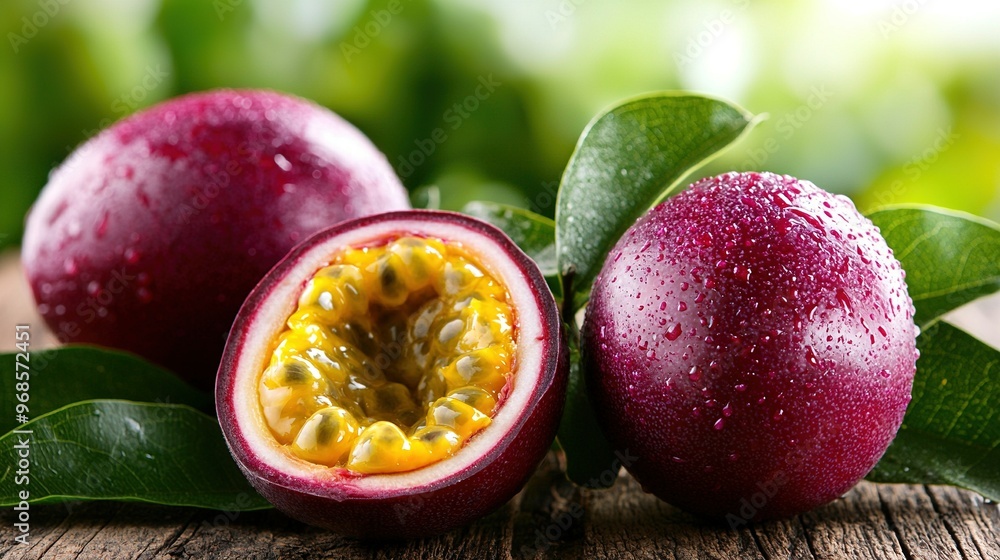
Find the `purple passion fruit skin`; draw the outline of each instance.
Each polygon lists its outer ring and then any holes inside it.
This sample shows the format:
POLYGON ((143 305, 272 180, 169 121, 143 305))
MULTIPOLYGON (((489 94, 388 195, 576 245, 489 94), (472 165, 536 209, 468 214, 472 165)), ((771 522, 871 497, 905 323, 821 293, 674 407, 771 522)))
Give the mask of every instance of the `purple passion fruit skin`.
POLYGON ((178 97, 120 121, 79 147, 53 174, 27 219, 22 259, 40 313, 62 342, 92 343, 131 351, 169 368, 198 385, 210 388, 231 322, 249 291, 292 247, 319 230, 350 218, 409 207, 407 194, 385 158, 358 129, 326 109, 305 100, 273 92, 220 90, 178 97))
POLYGON ((568 372, 568 356, 556 304, 537 266, 497 228, 467 216, 445 212, 413 210, 361 218, 332 227, 303 242, 267 274, 245 302, 231 331, 217 379, 216 398, 218 417, 230 449, 238 465, 258 492, 290 517, 346 535, 365 538, 409 538, 439 533, 471 522, 508 501, 522 488, 552 444, 561 415, 568 372), (488 275, 507 288, 507 302, 515 316, 516 343, 511 374, 488 424, 452 455, 432 464, 404 472, 364 474, 337 466, 326 466, 301 459, 277 441, 268 426, 258 390, 278 338, 314 276, 347 248, 376 247, 400 238, 430 238, 460 245, 488 275))
POLYGON ((767 173, 733 173, 701 181, 651 210, 627 231, 609 255, 594 286, 583 329, 586 378, 595 406, 613 444, 639 458, 629 470, 647 491, 682 509, 737 524, 800 513, 840 497, 871 470, 893 439, 909 401, 917 356, 913 310, 901 267, 873 224, 857 212, 850 199, 828 193, 808 182, 767 173))

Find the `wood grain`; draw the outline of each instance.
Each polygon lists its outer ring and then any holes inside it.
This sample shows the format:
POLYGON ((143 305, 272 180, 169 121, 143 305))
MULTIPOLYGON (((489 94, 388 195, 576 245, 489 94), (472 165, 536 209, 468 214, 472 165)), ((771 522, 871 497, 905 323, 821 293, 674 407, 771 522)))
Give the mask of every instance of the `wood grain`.
MULTIPOLYGON (((611 491, 581 490, 562 477, 556 457, 550 455, 521 493, 497 511, 470 526, 437 537, 407 542, 360 542, 309 527, 273 511, 234 513, 130 503, 73 503, 30 507, 30 545, 14 543, 14 510, 0 510, 0 559, 190 559, 291 560, 321 558, 433 560, 454 558, 519 559, 579 558, 595 559, 690 558, 743 559, 919 559, 1000 560, 1000 508, 974 493, 949 487, 861 483, 841 499, 796 518, 731 529, 690 516, 646 493, 624 472, 611 491)), ((14 332, 14 323, 32 324, 33 348, 55 345, 56 339, 46 333, 35 312, 15 254, 0 255, 0 332, 14 332)), ((996 325, 1000 309, 995 298, 957 319, 968 327, 996 325)), ((13 336, 0 338, 0 351, 13 348, 13 336)), ((996 334, 985 330, 980 335, 985 339, 996 334)))

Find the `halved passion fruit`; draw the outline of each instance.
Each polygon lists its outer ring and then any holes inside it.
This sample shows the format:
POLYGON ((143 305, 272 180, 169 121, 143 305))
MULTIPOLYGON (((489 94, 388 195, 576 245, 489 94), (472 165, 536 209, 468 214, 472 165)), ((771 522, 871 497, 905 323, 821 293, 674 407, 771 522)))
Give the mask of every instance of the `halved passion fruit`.
POLYGON ((217 403, 220 422, 233 455, 253 486, 279 509, 301 521, 360 537, 414 537, 444 531, 478 518, 510 499, 525 483, 552 443, 561 413, 568 363, 557 307, 536 265, 499 230, 474 218, 447 212, 405 211, 358 219, 323 231, 296 248, 263 279, 242 307, 229 338, 217 382, 217 403))

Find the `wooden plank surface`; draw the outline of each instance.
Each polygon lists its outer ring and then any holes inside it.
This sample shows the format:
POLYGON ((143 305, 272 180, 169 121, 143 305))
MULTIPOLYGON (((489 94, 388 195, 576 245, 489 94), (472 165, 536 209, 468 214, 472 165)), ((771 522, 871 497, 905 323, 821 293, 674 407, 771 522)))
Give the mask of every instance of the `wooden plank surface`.
MULTIPOLYGON (((1000 509, 974 493, 949 487, 861 483, 841 499, 796 518, 733 529, 702 521, 648 495, 624 472, 612 491, 582 490, 562 479, 555 456, 549 456, 523 491, 502 508, 471 526, 440 536, 411 542, 359 542, 301 524, 273 511, 232 513, 131 503, 74 503, 31 507, 30 545, 14 543, 15 512, 9 508, 0 511, 0 558, 23 559, 268 559, 345 558, 351 559, 546 558, 628 559, 646 558, 795 559, 869 558, 874 559, 1000 559, 1000 509)), ((36 316, 14 253, 0 256, 0 330, 13 333, 14 323, 31 323, 33 335, 42 331, 42 321, 36 316)), ((956 322, 993 344, 999 345, 1000 299, 994 298, 953 318, 956 322)), ((33 348, 56 343, 52 336, 34 337, 33 348)), ((14 336, 0 339, 0 350, 10 350, 14 336)))

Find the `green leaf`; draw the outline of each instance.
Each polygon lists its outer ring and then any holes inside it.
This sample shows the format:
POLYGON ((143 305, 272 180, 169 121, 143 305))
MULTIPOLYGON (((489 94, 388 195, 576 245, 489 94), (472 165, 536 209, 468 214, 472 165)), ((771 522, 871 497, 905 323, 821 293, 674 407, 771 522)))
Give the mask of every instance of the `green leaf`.
POLYGON ((973 490, 992 500, 1000 500, 1000 401, 1000 352, 948 323, 938 322, 924 331, 917 340, 921 355, 913 388, 913 398, 908 408, 903 424, 891 446, 868 478, 877 482, 956 485, 973 490))
POLYGON ((1000 290, 1000 225, 965 213, 930 207, 907 206, 881 210, 868 215, 879 229, 905 270, 908 290, 916 309, 915 322, 924 329, 943 314, 975 299, 1000 290))
POLYGON ((544 275, 556 275, 555 246, 555 225, 554 221, 525 209, 503 204, 485 201, 472 201, 463 208, 462 212, 492 224, 503 231, 527 254, 535 261, 544 275))
POLYGON ((20 427, 31 434, 12 432, 0 438, 0 465, 4 465, 0 480, 0 508, 19 504, 21 490, 30 491, 28 503, 45 503, 75 500, 112 500, 145 502, 176 506, 190 506, 235 511, 269 508, 269 504, 250 487, 229 454, 217 420, 184 405, 137 403, 107 400, 79 402, 42 416, 20 427), (26 454, 29 465, 26 485, 17 470, 19 454, 26 454))
POLYGON ((9 375, 0 376, 0 394, 11 396, 0 400, 0 433, 5 433, 18 426, 16 420, 18 400, 12 395, 28 393, 26 417, 33 418, 78 401, 96 399, 122 399, 136 401, 185 404, 203 410, 211 410, 212 402, 210 395, 194 389, 169 372, 130 354, 88 346, 67 346, 56 349, 30 352, 28 360, 16 353, 0 355, 0 368, 9 375), (27 371, 28 391, 15 390, 24 379, 17 379, 27 371))
POLYGON ((689 94, 661 93, 627 101, 596 117, 584 131, 562 177, 556 208, 556 240, 558 269, 561 274, 575 270, 574 293, 587 292, 607 254, 628 227, 697 167, 739 138, 754 122, 752 114, 723 101, 689 94))

